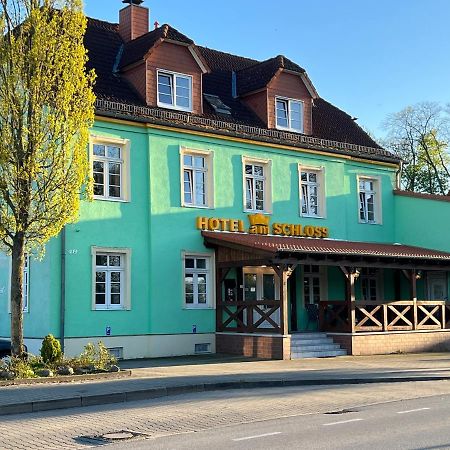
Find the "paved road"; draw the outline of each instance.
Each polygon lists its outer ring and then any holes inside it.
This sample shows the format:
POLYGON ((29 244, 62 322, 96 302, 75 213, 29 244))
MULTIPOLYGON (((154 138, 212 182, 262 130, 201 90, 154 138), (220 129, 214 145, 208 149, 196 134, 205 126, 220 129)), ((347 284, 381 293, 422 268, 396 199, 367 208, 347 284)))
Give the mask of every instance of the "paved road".
POLYGON ((167 449, 257 449, 353 449, 357 450, 368 449, 372 450, 421 449, 450 449, 450 395, 357 408, 352 412, 336 415, 319 414, 278 419, 194 433, 165 437, 149 440, 134 441, 113 445, 110 449, 121 449, 134 450, 151 448, 160 450, 167 449))
POLYGON ((196 448, 233 447, 259 448, 260 444, 275 448, 362 448, 369 443, 373 449, 372 440, 384 436, 387 430, 410 439, 405 441, 392 439, 393 445, 384 446, 384 450, 394 448, 425 448, 419 438, 438 429, 433 445, 442 445, 450 442, 444 428, 450 425, 448 420, 450 409, 439 409, 439 405, 450 404, 450 381, 414 382, 390 384, 354 385, 261 389, 198 393, 126 404, 90 407, 70 410, 0 417, 0 449, 67 449, 95 447, 107 443, 99 438, 106 433, 128 431, 135 433, 137 437, 119 445, 118 448, 196 448), (397 411, 423 408, 421 401, 432 409, 398 415, 397 411), (409 424, 408 414, 416 414, 423 427, 409 424), (340 411, 344 409, 358 409, 359 413, 333 414, 323 413, 340 411), (263 437, 236 441, 232 439, 247 438, 267 433, 283 433, 263 437), (345 424, 327 425, 323 424, 356 419, 363 419, 345 424), (404 442, 421 446, 417 447, 405 447, 404 442), (367 405, 383 404, 377 409, 367 405), (418 408, 407 400, 418 402, 418 408), (335 436, 343 439, 342 443, 336 440, 335 436), (392 446, 397 442, 399 447, 392 446))

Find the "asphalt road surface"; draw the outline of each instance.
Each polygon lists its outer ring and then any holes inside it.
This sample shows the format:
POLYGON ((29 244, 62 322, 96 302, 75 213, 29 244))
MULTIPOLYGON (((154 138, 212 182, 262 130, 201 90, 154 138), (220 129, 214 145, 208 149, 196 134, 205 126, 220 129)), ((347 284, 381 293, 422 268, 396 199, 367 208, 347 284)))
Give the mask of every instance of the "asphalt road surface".
POLYGON ((399 449, 450 449, 450 395, 383 404, 360 408, 338 414, 317 414, 277 419, 210 430, 158 438, 149 440, 130 440, 125 443, 111 445, 111 449, 127 449, 131 450, 144 449, 272 449, 372 449, 392 450, 399 449))

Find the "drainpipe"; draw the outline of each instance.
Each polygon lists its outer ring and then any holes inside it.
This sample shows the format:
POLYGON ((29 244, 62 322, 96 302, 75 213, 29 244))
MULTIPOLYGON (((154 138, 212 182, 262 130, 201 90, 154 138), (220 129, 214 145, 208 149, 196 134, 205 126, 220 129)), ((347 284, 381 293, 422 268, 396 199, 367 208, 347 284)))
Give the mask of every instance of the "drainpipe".
POLYGON ((396 187, 399 191, 401 188, 401 180, 403 169, 403 161, 400 161, 400 163, 398 171, 396 173, 396 187))
POLYGON ((66 227, 64 226, 61 232, 61 290, 60 294, 61 298, 60 309, 60 338, 61 348, 64 353, 65 341, 65 297, 66 291, 65 287, 66 282, 65 278, 66 274, 66 227))

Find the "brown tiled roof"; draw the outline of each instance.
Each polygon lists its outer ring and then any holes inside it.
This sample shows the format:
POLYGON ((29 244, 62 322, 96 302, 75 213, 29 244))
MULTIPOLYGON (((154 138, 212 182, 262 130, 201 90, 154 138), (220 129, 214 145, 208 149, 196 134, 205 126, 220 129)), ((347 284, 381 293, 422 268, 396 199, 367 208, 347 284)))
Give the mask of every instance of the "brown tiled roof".
POLYGON ((137 105, 142 104, 142 100, 131 84, 125 78, 121 77, 116 73, 115 68, 117 64, 117 60, 123 42, 118 32, 118 25, 94 19, 88 19, 88 24, 85 36, 85 45, 88 50, 88 56, 89 60, 87 65, 88 69, 94 69, 97 76, 95 86, 95 92, 98 98, 106 100, 119 102, 137 105))
POLYGON ((272 254, 291 253, 332 255, 349 256, 361 256, 399 258, 443 261, 450 262, 450 253, 412 246, 397 244, 375 243, 347 241, 328 239, 321 239, 248 234, 239 233, 202 231, 202 235, 207 243, 229 247, 239 246, 248 251, 254 251, 272 254))
MULTIPOLYGON (((233 97, 232 84, 233 72, 237 72, 244 89, 252 89, 263 84, 277 67, 282 66, 292 71, 302 72, 302 68, 286 58, 281 56, 262 62, 202 47, 196 46, 197 50, 211 71, 203 75, 203 93, 217 96, 231 111, 230 115, 217 114, 205 100, 204 105, 204 115, 196 121, 203 122, 204 127, 212 133, 227 134, 239 126, 238 137, 248 137, 275 143, 294 143, 312 142, 312 148, 322 147, 322 142, 327 140, 323 150, 341 154, 347 154, 381 161, 398 162, 399 158, 378 146, 347 114, 320 98, 314 99, 313 118, 313 132, 311 137, 298 134, 269 130, 259 117, 237 97, 233 97)), ((160 112, 160 108, 146 108, 145 113, 134 116, 128 112, 147 106, 133 86, 120 74, 120 68, 142 59, 154 43, 162 37, 192 45, 192 40, 168 25, 164 25, 125 45, 118 32, 118 25, 89 18, 85 41, 89 59, 88 67, 96 69, 97 77, 95 91, 98 100, 97 104, 109 104, 108 108, 97 108, 97 114, 102 114, 122 116, 124 109, 128 111, 127 120, 145 120, 188 127, 192 127, 191 114, 177 113, 175 122, 167 118, 175 115, 166 110, 160 112)))
POLYGON ((122 55, 120 62, 120 69, 134 63, 144 59, 144 57, 157 41, 161 39, 166 39, 187 44, 189 45, 194 43, 192 40, 174 28, 167 24, 165 24, 160 27, 124 44, 122 55))
POLYGON ((393 191, 395 195, 408 197, 419 198, 429 200, 435 200, 439 201, 450 202, 450 192, 446 195, 436 194, 422 193, 404 190, 401 190, 397 189, 393 191))
POLYGON ((268 84, 276 74, 279 69, 284 69, 301 74, 305 73, 305 70, 281 54, 277 56, 242 69, 237 72, 237 86, 238 94, 241 95, 249 93, 266 87, 268 84))
POLYGON ((357 143, 368 147, 381 148, 348 114, 321 98, 316 98, 314 101, 312 116, 313 135, 320 138, 328 139, 350 143, 357 143))

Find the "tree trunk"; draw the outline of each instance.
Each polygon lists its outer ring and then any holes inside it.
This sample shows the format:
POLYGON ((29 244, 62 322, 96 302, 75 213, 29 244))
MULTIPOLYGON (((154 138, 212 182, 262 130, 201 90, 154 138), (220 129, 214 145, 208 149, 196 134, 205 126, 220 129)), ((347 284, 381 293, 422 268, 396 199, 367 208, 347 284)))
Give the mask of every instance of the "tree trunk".
POLYGON ((24 252, 24 234, 19 231, 13 239, 12 260, 11 285, 11 337, 12 355, 20 357, 24 355, 23 336, 23 274, 25 257, 24 252))

